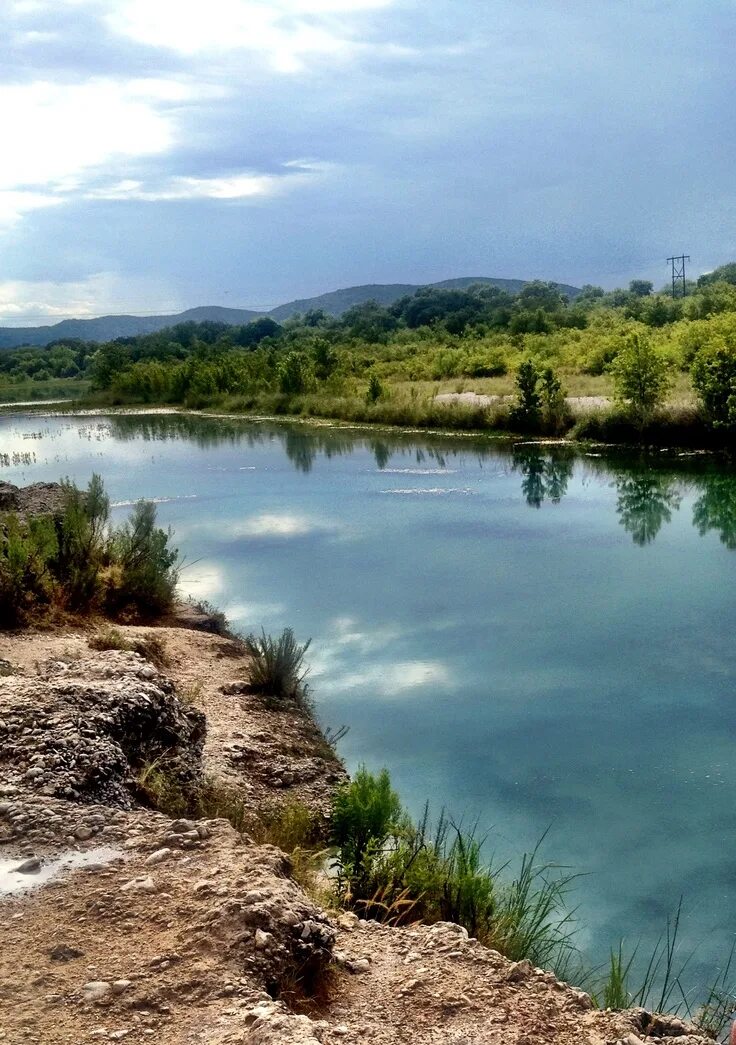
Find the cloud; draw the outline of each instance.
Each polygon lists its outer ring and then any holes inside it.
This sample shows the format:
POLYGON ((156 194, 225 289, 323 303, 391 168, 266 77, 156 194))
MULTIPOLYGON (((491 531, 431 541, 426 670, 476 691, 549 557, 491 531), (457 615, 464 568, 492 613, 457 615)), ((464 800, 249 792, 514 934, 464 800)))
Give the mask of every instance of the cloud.
POLYGON ((181 305, 164 278, 124 278, 113 272, 98 272, 82 280, 16 280, 0 281, 0 325, 33 325, 56 321, 72 316, 87 318, 104 313, 134 312, 144 302, 150 302, 150 311, 155 312, 163 301, 172 312, 177 312, 181 305))
POLYGON ((394 0, 254 0, 212 0, 207 4, 183 4, 178 0, 126 0, 110 5, 106 18, 107 25, 114 31, 149 46, 171 49, 191 56, 201 52, 244 50, 262 53, 267 57, 273 70, 282 73, 301 72, 308 57, 347 58, 360 44, 350 33, 350 16, 391 6, 394 0))

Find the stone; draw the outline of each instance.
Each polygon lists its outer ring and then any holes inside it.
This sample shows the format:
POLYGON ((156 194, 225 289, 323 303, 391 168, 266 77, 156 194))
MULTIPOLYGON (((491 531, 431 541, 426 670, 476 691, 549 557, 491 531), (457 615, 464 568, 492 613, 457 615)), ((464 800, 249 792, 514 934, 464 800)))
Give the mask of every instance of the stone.
POLYGON ((170 826, 171 833, 180 834, 184 834, 190 832, 196 832, 196 825, 194 821, 183 819, 179 819, 172 822, 170 826))
POLYGON ((65 944, 58 944, 49 951, 49 956, 52 961, 56 961, 65 962, 83 956, 83 952, 65 944))
POLYGON ((75 838, 80 841, 86 841, 93 837, 95 831, 90 826, 81 825, 75 830, 74 835, 75 838))
POLYGON ((154 893, 158 891, 155 882, 151 876, 133 879, 121 887, 120 891, 131 892, 135 892, 154 893))
POLYGON ((150 854, 144 861, 145 865, 155 865, 164 861, 168 858, 172 851, 169 847, 164 847, 157 850, 150 854))
POLYGON ((272 933, 264 931, 257 927, 254 938, 256 950, 264 950, 270 948, 275 941, 275 939, 272 933))
POLYGON ((26 874, 36 874, 40 872, 42 864, 40 858, 36 857, 32 857, 27 859, 13 869, 15 873, 26 874))
POLYGON ((109 995, 111 991, 111 984, 106 981, 90 981, 82 986, 83 998, 86 1001, 98 1003, 105 1000, 109 995))
POLYGON ((358 974, 367 973, 370 969, 370 960, 367 958, 359 958, 347 962, 345 966, 351 973, 358 974))

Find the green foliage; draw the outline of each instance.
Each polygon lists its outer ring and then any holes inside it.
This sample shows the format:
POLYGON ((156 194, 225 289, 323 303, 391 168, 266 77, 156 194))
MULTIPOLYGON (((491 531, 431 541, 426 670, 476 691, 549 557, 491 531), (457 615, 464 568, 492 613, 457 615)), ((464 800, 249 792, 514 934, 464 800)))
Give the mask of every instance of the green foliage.
POLYGON ((540 374, 533 360, 525 358, 519 366, 516 377, 517 397, 517 402, 512 412, 512 423, 517 425, 524 430, 535 431, 540 425, 542 400, 538 388, 540 374))
POLYGON ((377 402, 384 393, 384 389, 376 374, 371 374, 368 389, 366 395, 366 401, 370 404, 377 402))
POLYGON ((64 510, 57 524, 57 552, 54 567, 56 575, 64 579, 63 589, 66 603, 71 610, 79 610, 87 608, 97 601, 100 591, 100 574, 106 558, 107 548, 107 531, 110 509, 109 499, 105 493, 101 477, 94 473, 86 492, 82 492, 67 480, 62 483, 65 501, 64 510))
POLYGON ((136 617, 151 617, 167 611, 173 601, 177 578, 177 551, 169 547, 169 535, 155 526, 155 505, 139 501, 130 520, 116 531, 109 526, 109 501, 99 476, 94 474, 85 492, 67 480, 62 483, 64 502, 61 511, 24 520, 12 513, 0 517, 0 627, 22 626, 41 618, 53 608, 80 613, 101 611, 133 613, 136 617))
POLYGON ((338 790, 334 797, 331 819, 331 838, 337 853, 337 888, 341 901, 371 917, 399 924, 418 919, 430 922, 441 920, 462 924, 469 933, 513 958, 528 957, 535 961, 559 961, 570 948, 563 903, 569 876, 559 875, 553 866, 539 863, 537 850, 523 857, 519 875, 509 884, 502 883, 500 874, 483 860, 484 839, 441 816, 434 833, 430 828, 427 809, 419 823, 412 822, 392 788, 386 769, 376 776, 361 767, 351 783, 338 790))
POLYGON ((56 550, 54 530, 47 520, 20 521, 16 515, 8 515, 0 521, 0 628, 10 628, 23 626, 31 620, 40 607, 47 607, 52 601, 54 590, 53 578, 48 566, 56 550))
POLYGON ((267 696, 279 699, 289 699, 301 702, 306 701, 306 689, 305 680, 307 672, 303 664, 305 655, 309 647, 311 640, 303 644, 297 643, 292 628, 287 628, 277 637, 269 636, 263 630, 260 636, 251 633, 244 638, 245 653, 250 657, 248 672, 249 683, 254 690, 267 696))
POLYGON ((346 873, 354 879, 352 886, 362 885, 364 893, 371 878, 371 860, 382 848, 390 834, 398 831, 403 815, 400 800, 391 787, 388 771, 384 768, 376 778, 363 765, 357 771, 350 783, 339 789, 334 797, 331 821, 332 840, 338 849, 340 865, 346 873))
POLYGON ((731 428, 736 422, 736 348, 733 347, 736 342, 701 348, 694 360, 692 368, 692 378, 694 387, 701 401, 707 416, 714 427, 731 428))
POLYGON ((137 617, 153 618, 167 611, 172 605, 178 579, 178 551, 170 545, 171 533, 156 526, 156 506, 150 502, 140 501, 133 508, 132 517, 115 534, 111 542, 112 554, 116 567, 113 584, 108 588, 107 601, 109 608, 115 613, 134 611, 137 617))
POLYGON ((644 425, 653 415, 655 411, 664 401, 670 384, 668 364, 662 354, 654 345, 648 336, 638 333, 633 333, 626 338, 611 368, 614 381, 615 398, 618 402, 627 407, 640 425, 644 425))

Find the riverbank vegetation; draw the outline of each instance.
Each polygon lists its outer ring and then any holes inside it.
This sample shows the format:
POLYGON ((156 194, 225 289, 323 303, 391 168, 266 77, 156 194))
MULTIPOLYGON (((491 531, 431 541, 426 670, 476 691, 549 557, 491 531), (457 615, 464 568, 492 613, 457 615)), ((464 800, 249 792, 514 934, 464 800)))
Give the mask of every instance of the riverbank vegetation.
POLYGON ((170 543, 171 535, 157 526, 155 505, 141 500, 133 508, 129 519, 117 527, 110 524, 110 502, 100 477, 94 474, 85 492, 67 480, 61 484, 62 502, 58 511, 27 515, 11 511, 0 514, 0 627, 11 628, 42 623, 57 616, 99 614, 122 620, 148 620, 162 616, 173 604, 178 576, 178 552, 170 543))
POLYGON ((316 310, 278 324, 266 316, 240 327, 214 323, 186 323, 151 334, 123 338, 101 345, 77 341, 0 352, 0 399, 22 384, 40 388, 52 380, 90 382, 92 402, 108 404, 178 404, 240 412, 320 416, 362 422, 427 427, 497 429, 588 438, 730 446, 736 422, 736 266, 728 264, 701 278, 684 299, 654 292, 651 283, 634 279, 627 290, 606 291, 590 285, 569 299, 553 284, 533 281, 514 294, 484 283, 461 290, 425 288, 386 307, 370 302, 353 307, 337 318, 316 310), (437 400, 437 394, 471 391, 494 398, 469 405, 437 400))

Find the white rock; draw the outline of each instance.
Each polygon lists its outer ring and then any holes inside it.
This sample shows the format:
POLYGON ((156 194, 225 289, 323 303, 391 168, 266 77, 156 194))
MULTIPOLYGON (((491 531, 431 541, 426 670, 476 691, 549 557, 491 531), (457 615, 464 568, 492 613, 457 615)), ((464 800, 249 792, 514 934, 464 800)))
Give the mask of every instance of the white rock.
POLYGON ((257 928, 255 932, 255 949, 262 950, 269 948, 274 941, 274 936, 270 933, 257 928))
POLYGON ((144 861, 145 865, 155 865, 165 861, 172 851, 170 848, 164 847, 153 852, 144 861))

